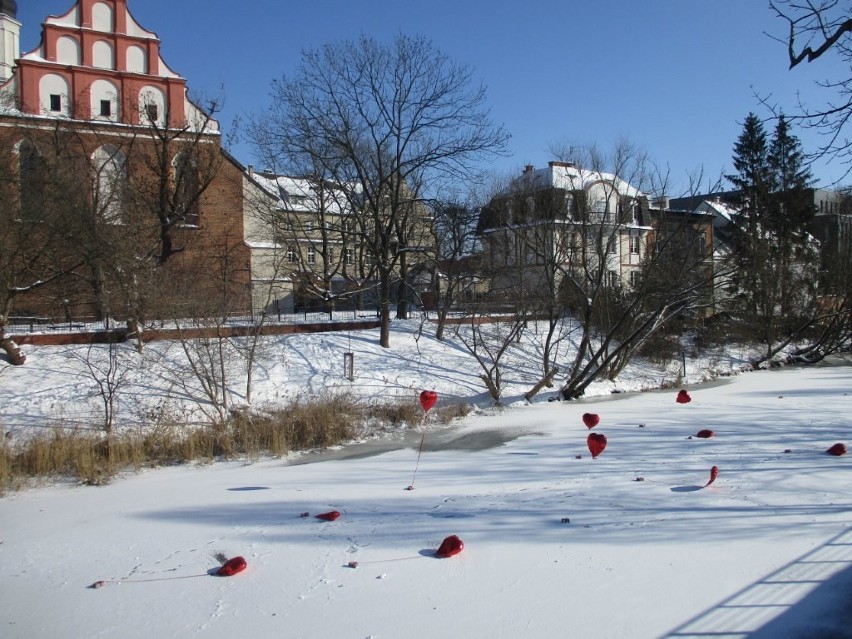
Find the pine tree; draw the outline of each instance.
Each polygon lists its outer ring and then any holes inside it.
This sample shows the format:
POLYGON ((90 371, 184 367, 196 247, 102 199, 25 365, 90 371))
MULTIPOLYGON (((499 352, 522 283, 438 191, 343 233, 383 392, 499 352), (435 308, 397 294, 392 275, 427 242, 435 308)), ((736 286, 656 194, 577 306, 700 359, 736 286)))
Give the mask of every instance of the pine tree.
POLYGON ((798 139, 791 134, 788 122, 781 116, 770 141, 759 118, 750 112, 743 125, 743 129, 734 147, 733 164, 737 172, 727 178, 741 193, 741 213, 734 219, 732 235, 735 244, 732 259, 737 272, 734 294, 730 301, 746 327, 765 347, 764 359, 770 359, 779 348, 807 326, 816 300, 815 290, 814 251, 806 230, 813 213, 810 185, 811 180, 798 139))
POLYGON ((778 120, 769 149, 769 162, 776 188, 772 195, 766 223, 773 236, 774 252, 778 260, 778 283, 780 287, 780 298, 781 324, 790 328, 800 321, 800 313, 796 311, 802 307, 802 293, 809 290, 810 264, 815 269, 816 250, 807 230, 814 216, 813 196, 810 187, 812 180, 799 140, 791 133, 788 121, 781 115, 778 120))
POLYGON ((805 162, 805 157, 798 138, 791 134, 789 122, 781 115, 778 120, 771 142, 768 156, 769 166, 772 172, 775 189, 773 195, 770 215, 767 221, 773 231, 777 233, 780 241, 790 241, 793 234, 802 234, 813 219, 814 210, 810 189, 812 178, 810 171, 805 162))
POLYGON ((743 129, 734 147, 733 165, 737 173, 725 177, 742 193, 742 203, 745 214, 757 221, 764 215, 768 204, 769 194, 774 188, 773 174, 769 159, 769 148, 766 134, 762 121, 753 113, 749 113, 743 125, 743 129))

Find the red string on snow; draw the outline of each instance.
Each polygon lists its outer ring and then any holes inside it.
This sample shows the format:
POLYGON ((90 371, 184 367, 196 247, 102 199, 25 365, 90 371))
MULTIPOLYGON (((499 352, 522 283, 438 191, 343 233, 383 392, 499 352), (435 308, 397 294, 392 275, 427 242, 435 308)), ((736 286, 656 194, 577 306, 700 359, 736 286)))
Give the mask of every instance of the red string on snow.
MULTIPOLYGON (((438 397, 436 391, 425 390, 420 393, 419 400, 424 411, 423 424, 426 424, 429 410, 436 404, 438 397)), ((417 459, 411 483, 405 490, 411 491, 414 490, 414 486, 425 439, 425 432, 424 432, 419 446, 417 459)))
POLYGON ((421 436, 421 441, 419 446, 417 459, 413 475, 411 484, 405 489, 409 491, 414 490, 414 485, 416 478, 417 470, 418 470, 425 438, 425 433, 421 436))
POLYGON ((711 467, 709 479, 707 483, 706 483, 704 487, 708 486, 714 482, 718 476, 719 470, 718 466, 715 465, 711 467))
POLYGON ((582 416, 582 420, 585 425, 590 430, 600 423, 600 418, 598 414, 588 413, 584 413, 582 416))
POLYGON ((452 535, 445 538, 436 552, 434 556, 441 558, 447 558, 458 554, 464 549, 464 543, 457 535, 452 535))
POLYGON ((836 443, 829 448, 826 452, 830 455, 837 456, 841 456, 847 453, 847 448, 845 444, 841 443, 836 443))
POLYGON ((328 512, 315 515, 315 518, 326 521, 335 521, 340 517, 341 513, 339 511, 333 510, 328 512))
POLYGON ((241 555, 228 560, 217 570, 213 573, 208 573, 180 576, 163 577, 142 579, 99 580, 90 585, 90 588, 97 589, 110 584, 139 583, 143 583, 194 578, 212 576, 210 575, 227 577, 235 575, 245 570, 247 566, 246 560, 241 555))
POLYGON ((678 394, 676 398, 676 402, 681 404, 685 404, 691 402, 691 398, 689 394, 686 390, 683 389, 678 392, 678 394))
POLYGON ((602 453, 606 447, 607 443, 607 439, 605 435, 598 433, 590 433, 587 439, 587 446, 592 455, 593 459, 602 453))
POLYGON ((713 430, 705 429, 701 429, 696 435, 697 438, 702 438, 706 439, 714 437, 715 434, 713 430))

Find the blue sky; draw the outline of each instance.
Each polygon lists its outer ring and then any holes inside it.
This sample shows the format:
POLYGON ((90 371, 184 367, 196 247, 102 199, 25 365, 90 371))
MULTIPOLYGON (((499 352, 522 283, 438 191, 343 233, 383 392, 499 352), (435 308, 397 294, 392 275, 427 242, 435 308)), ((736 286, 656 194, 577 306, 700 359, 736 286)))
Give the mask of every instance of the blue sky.
MULTIPOLYGON (((674 182, 684 186, 687 173, 701 167, 709 177, 731 171, 731 151, 748 111, 769 116, 754 95, 768 96, 792 114, 798 94, 815 105, 824 99, 814 82, 844 71, 833 57, 789 71, 784 47, 764 34, 784 35, 784 23, 774 16, 765 0, 559 0, 525 2, 498 0, 433 0, 415 3, 404 0, 128 0, 129 8, 140 24, 160 36, 162 56, 172 69, 187 78, 191 92, 208 96, 224 95, 225 107, 219 118, 226 133, 232 130, 232 119, 260 112, 268 102, 271 81, 296 69, 301 51, 367 33, 380 39, 402 32, 427 36, 450 57, 470 65, 487 88, 493 117, 511 133, 509 156, 494 163, 496 172, 513 172, 530 163, 542 167, 552 158, 549 150, 555 142, 596 143, 606 148, 622 136, 642 147, 658 165, 669 166, 674 182)), ((71 0, 19 0, 18 18, 23 24, 20 44, 25 52, 38 46, 41 23, 48 14, 62 14, 72 6, 71 0)), ((834 161, 815 164, 814 175, 823 186, 842 177, 846 168, 834 161)), ((230 150, 244 163, 255 162, 251 146, 244 140, 230 150)), ((806 151, 818 147, 816 133, 796 128, 806 151)))

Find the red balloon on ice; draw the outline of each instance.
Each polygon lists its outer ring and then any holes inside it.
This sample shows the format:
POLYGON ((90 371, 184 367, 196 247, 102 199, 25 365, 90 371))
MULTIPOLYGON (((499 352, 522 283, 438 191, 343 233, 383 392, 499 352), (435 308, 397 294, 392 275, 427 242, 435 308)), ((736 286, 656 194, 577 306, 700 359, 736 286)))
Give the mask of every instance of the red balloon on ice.
POLYGON ((831 455, 838 456, 843 455, 847 453, 847 447, 842 443, 836 443, 829 448, 826 452, 831 455))
POLYGON ((436 391, 425 390, 420 393, 419 400, 421 405, 424 411, 428 412, 437 402, 438 396, 436 391))
POLYGON ((328 512, 319 514, 314 517, 326 521, 333 521, 337 520, 340 516, 340 511, 333 510, 328 512))
POLYGON ((216 574, 220 576, 232 576, 241 572, 247 567, 246 561, 241 555, 230 559, 219 568, 216 574))
POLYGON ((699 438, 710 438, 714 437, 715 434, 713 430, 705 429, 703 429, 697 432, 696 437, 699 438))
POLYGON ((584 413, 582 417, 583 422, 589 430, 599 424, 600 418, 598 414, 588 413, 584 413))
POLYGON ((434 556, 441 558, 447 558, 460 553, 464 549, 464 544, 460 538, 454 534, 445 538, 436 552, 434 556))
POLYGON ((691 402, 691 397, 685 389, 683 389, 678 392, 678 394, 676 398, 676 402, 683 404, 691 402))
POLYGON ((607 439, 605 435, 598 433, 590 433, 587 439, 587 444, 588 448, 591 453, 593 458, 595 458, 605 450, 607 443, 607 439))

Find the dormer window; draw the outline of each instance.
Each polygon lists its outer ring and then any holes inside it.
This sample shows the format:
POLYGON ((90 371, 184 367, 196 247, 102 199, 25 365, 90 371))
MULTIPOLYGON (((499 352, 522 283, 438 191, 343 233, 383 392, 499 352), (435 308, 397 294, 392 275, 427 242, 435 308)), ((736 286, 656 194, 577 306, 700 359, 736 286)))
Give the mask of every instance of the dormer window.
POLYGON ((61 95, 57 94, 50 94, 49 98, 50 106, 50 111, 55 112, 61 112, 62 108, 61 101, 61 95))

